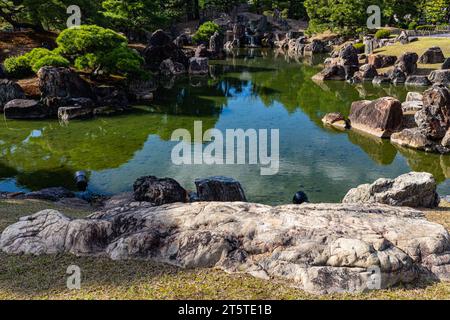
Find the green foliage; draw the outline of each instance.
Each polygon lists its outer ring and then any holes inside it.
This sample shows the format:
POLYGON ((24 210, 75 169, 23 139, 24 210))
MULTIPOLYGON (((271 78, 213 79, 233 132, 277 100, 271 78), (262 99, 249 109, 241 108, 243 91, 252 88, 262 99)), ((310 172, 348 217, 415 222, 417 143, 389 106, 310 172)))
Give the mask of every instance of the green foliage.
POLYGON ((448 22, 449 11, 450 7, 450 0, 423 0, 420 6, 422 13, 423 17, 425 18, 427 22, 434 24, 439 24, 443 23, 448 22))
POLYGON ((70 62, 65 58, 61 56, 57 55, 47 55, 37 60, 32 66, 32 71, 36 73, 40 70, 39 69, 45 66, 62 67, 68 67, 70 66, 70 62))
POLYGON ((417 21, 413 21, 409 23, 408 26, 408 30, 416 30, 416 29, 418 25, 417 21))
POLYGON ((421 25, 416 27, 416 30, 421 31, 433 31, 437 28, 436 27, 435 25, 421 25))
POLYGON ((391 36, 391 32, 389 30, 385 29, 382 29, 378 30, 375 34, 375 38, 378 39, 386 39, 390 37, 391 36))
POLYGON ((220 28, 216 23, 209 21, 201 25, 193 37, 193 40, 195 43, 208 42, 211 36, 216 32, 220 31, 220 28))
POLYGON ((104 56, 99 59, 100 63, 105 69, 108 73, 119 74, 127 76, 130 75, 143 75, 141 67, 144 61, 142 57, 139 54, 125 46, 121 46, 108 53, 104 56))
POLYGON ((353 47, 359 52, 357 53, 363 53, 365 49, 365 47, 364 43, 356 43, 354 45, 353 43, 353 47))
POLYGON ((32 74, 32 71, 30 66, 29 61, 26 56, 16 56, 18 57, 13 57, 7 58, 4 62, 4 68, 6 73, 11 77, 19 79, 22 78, 26 77, 32 74))
POLYGON ((56 41, 60 50, 63 54, 71 56, 76 55, 83 55, 83 54, 101 51, 107 52, 122 45, 127 45, 127 39, 123 36, 112 30, 94 25, 81 25, 83 26, 66 29, 60 33, 56 41))

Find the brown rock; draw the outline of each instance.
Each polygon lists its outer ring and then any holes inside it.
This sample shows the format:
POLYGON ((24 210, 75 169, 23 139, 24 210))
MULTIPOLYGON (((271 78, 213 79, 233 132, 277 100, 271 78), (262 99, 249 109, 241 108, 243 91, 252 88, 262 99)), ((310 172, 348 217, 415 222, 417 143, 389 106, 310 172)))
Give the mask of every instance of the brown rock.
POLYGON ((371 101, 364 100, 362 101, 357 101, 352 104, 349 117, 352 128, 363 131, 381 138, 390 137, 391 134, 401 129, 402 125, 403 115, 401 103, 397 99, 390 97, 386 97, 371 101))
POLYGON ((368 64, 372 65, 376 68, 383 68, 387 67, 392 66, 394 65, 397 59, 397 57, 395 56, 391 56, 375 54, 372 54, 368 56, 368 64))
POLYGON ((430 48, 426 51, 424 53, 419 59, 419 63, 424 64, 431 64, 442 63, 446 60, 445 59, 444 55, 440 47, 435 46, 435 47, 430 48))

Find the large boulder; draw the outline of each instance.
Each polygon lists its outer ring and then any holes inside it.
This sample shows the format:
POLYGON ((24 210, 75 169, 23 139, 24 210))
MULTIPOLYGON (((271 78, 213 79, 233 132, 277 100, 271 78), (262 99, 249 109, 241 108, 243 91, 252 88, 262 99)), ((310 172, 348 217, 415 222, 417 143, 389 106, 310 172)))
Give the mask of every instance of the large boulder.
POLYGON ((203 201, 247 201, 245 195, 244 191, 240 183, 234 179, 226 177, 218 176, 213 177, 197 179, 196 178, 195 182, 197 193, 198 200, 203 201))
POLYGON ((211 53, 211 56, 215 58, 219 58, 223 57, 224 53, 224 39, 223 35, 219 32, 215 32, 211 37, 209 43, 209 49, 211 53))
POLYGON ((428 49, 421 55, 419 59, 419 63, 424 64, 433 64, 442 63, 446 60, 445 59, 444 55, 440 47, 435 46, 428 49))
POLYGON ((414 74, 417 70, 417 63, 419 58, 417 54, 418 53, 406 52, 399 57, 395 64, 395 66, 405 73, 406 75, 410 75, 414 74))
POLYGON ((401 129, 403 116, 402 107, 401 103, 397 99, 390 97, 386 97, 371 101, 366 100, 354 102, 351 107, 349 118, 352 128, 363 131, 378 137, 390 137, 391 134, 401 129))
POLYGON ((357 81, 372 81, 377 75, 378 77, 378 73, 376 69, 373 65, 369 64, 365 64, 360 67, 359 71, 354 74, 354 79, 357 81))
POLYGON ((435 141, 430 140, 427 136, 421 129, 416 127, 417 128, 407 128, 399 132, 392 134, 391 138, 391 143, 400 146, 423 151, 428 152, 440 152, 440 149, 435 141))
POLYGON ((423 94, 419 92, 408 92, 406 98, 406 102, 417 101, 421 101, 422 103, 423 98, 423 94))
POLYGON ((146 176, 140 178, 136 180, 133 186, 134 192, 134 199, 137 201, 145 201, 157 206, 169 203, 180 202, 185 202, 187 198, 187 192, 178 182, 173 179, 169 178, 158 178, 154 176, 146 176))
POLYGON ((36 100, 26 99, 15 99, 8 102, 4 107, 4 112, 5 118, 10 119, 42 119, 46 118, 50 116, 48 108, 43 105, 43 104, 36 100))
POLYGON ((397 57, 396 56, 392 56, 377 54, 370 54, 368 57, 368 64, 374 65, 373 66, 378 69, 381 68, 385 68, 394 65, 397 59, 397 57))
POLYGON ((159 71, 159 68, 162 62, 167 59, 170 59, 175 62, 183 64, 186 67, 188 63, 188 59, 186 55, 180 47, 171 40, 170 36, 161 30, 156 30, 150 38, 148 46, 144 50, 142 54, 145 60, 146 64, 151 70, 155 71, 159 71))
POLYGON ((442 65, 441 64, 441 69, 450 69, 450 58, 446 58, 442 65))
POLYGON ((444 69, 446 70, 436 70, 432 71, 428 77, 429 80, 434 84, 442 84, 447 86, 450 85, 450 70, 444 69))
POLYGON ((274 207, 250 203, 196 202, 188 204, 178 203, 155 207, 141 203, 132 203, 98 212, 85 219, 71 219, 54 210, 45 210, 23 218, 3 231, 0 240, 0 247, 3 252, 11 254, 41 254, 72 253, 77 255, 106 256, 114 260, 144 259, 190 268, 216 267, 231 273, 247 273, 253 276, 266 279, 275 278, 283 279, 291 286, 314 293, 357 292, 433 279, 445 281, 450 279, 450 235, 443 226, 427 221, 422 212, 411 208, 393 207, 381 204, 313 204, 289 205, 274 207), (374 270, 379 270, 380 287, 370 287, 374 270))
POLYGON ((0 79, 0 112, 3 112, 4 105, 8 102, 15 99, 25 99, 25 95, 21 87, 16 83, 10 80, 2 79, 0 79))
POLYGON ((382 178, 375 181, 374 183, 361 185, 356 188, 350 190, 343 199, 343 203, 377 203, 386 204, 394 206, 405 206, 417 208, 433 208, 438 206, 440 199, 436 191, 436 182, 432 174, 421 172, 411 172, 400 176, 395 179, 386 179, 382 178))
POLYGON ((48 97, 68 98, 93 97, 92 91, 90 85, 84 80, 74 71, 68 68, 44 67, 38 71, 39 85, 43 98, 48 97))
POLYGON ((391 83, 395 85, 403 84, 406 82, 407 78, 407 76, 405 72, 400 68, 399 67, 395 67, 389 74, 389 78, 391 83))
POLYGON ((342 81, 346 79, 346 71, 344 67, 340 65, 333 65, 331 66, 325 67, 322 71, 315 75, 314 75, 312 79, 316 81, 338 80, 342 81))

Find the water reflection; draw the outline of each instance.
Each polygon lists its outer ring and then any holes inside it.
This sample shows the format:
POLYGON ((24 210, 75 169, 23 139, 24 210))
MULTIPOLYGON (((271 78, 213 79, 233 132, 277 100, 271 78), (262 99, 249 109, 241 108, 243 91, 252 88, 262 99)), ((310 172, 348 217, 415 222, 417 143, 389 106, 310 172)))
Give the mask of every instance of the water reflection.
POLYGON ((450 175, 450 156, 432 155, 392 146, 389 142, 354 132, 342 132, 323 127, 321 119, 325 113, 337 111, 347 115, 352 101, 390 95, 403 100, 408 92, 404 87, 386 86, 374 86, 369 83, 351 85, 344 82, 315 83, 310 78, 320 70, 323 57, 307 57, 299 59, 275 52, 254 49, 249 51, 237 50, 225 61, 215 61, 211 67, 212 77, 163 78, 155 95, 156 99, 151 107, 139 107, 131 114, 115 117, 71 122, 63 127, 56 121, 4 121, 0 127, 0 190, 38 189, 58 185, 74 188, 72 176, 77 169, 90 172, 90 190, 103 193, 114 193, 129 190, 136 177, 149 174, 174 177, 188 188, 194 188, 193 181, 196 177, 219 174, 232 176, 242 182, 250 200, 272 204, 289 202, 296 190, 305 189, 311 201, 339 201, 350 187, 382 177, 393 177, 411 170, 431 172, 442 185, 440 191, 446 193, 450 190, 446 180, 450 175), (203 120, 203 130, 214 128, 221 130, 229 128, 280 128, 280 173, 275 176, 259 176, 259 167, 254 165, 216 166, 201 165, 189 166, 173 166, 169 156, 175 143, 169 140, 174 129, 184 128, 193 133, 194 120, 203 120))

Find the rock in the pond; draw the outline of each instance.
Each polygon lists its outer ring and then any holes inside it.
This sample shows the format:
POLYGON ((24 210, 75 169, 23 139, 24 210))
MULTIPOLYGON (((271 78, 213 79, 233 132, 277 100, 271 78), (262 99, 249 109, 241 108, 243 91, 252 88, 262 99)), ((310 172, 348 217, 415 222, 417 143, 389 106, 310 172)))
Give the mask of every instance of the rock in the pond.
POLYGON ((441 67, 441 69, 450 69, 450 58, 446 58, 441 67))
POLYGON ((397 67, 395 67, 389 74, 390 82, 395 85, 403 84, 406 82, 407 76, 405 72, 401 69, 397 67))
POLYGON ((353 44, 348 44, 342 48, 339 52, 338 59, 339 57, 339 64, 345 66, 352 66, 357 68, 359 66, 359 62, 358 53, 353 44))
POLYGON ((167 59, 162 62, 160 66, 160 70, 162 74, 167 76, 174 75, 179 75, 184 74, 186 73, 186 69, 183 64, 177 62, 173 62, 171 59, 167 59))
POLYGON ((29 199, 36 199, 53 201, 55 202, 60 200, 64 198, 74 198, 75 194, 71 191, 65 188, 61 187, 49 187, 51 188, 46 188, 38 191, 26 193, 25 197, 29 199))
POLYGON ((202 58, 194 57, 189 60, 189 74, 194 75, 207 75, 209 72, 209 67, 208 58, 202 58))
POLYGON ((428 78, 427 76, 423 76, 411 75, 413 76, 408 76, 405 83, 408 86, 429 86, 432 84, 428 78))
POLYGON ((145 48, 142 54, 148 67, 154 71, 159 71, 159 68, 162 62, 167 59, 170 59, 174 62, 180 63, 187 67, 188 63, 188 59, 186 55, 181 48, 171 41, 170 36, 161 30, 156 30, 152 35, 149 41, 149 45, 145 48))
POLYGON ((377 69, 381 68, 385 68, 394 65, 398 57, 394 56, 390 56, 377 54, 370 54, 368 57, 368 63, 372 65, 377 69))
POLYGON ((439 111, 434 108, 430 108, 429 106, 425 106, 415 114, 415 121, 420 130, 429 138, 433 140, 438 140, 443 138, 447 130, 448 126, 444 125, 442 120, 442 116, 439 111))
POLYGON ((220 176, 215 176, 206 178, 196 179, 195 182, 198 197, 200 201, 240 201, 247 202, 246 197, 243 189, 240 183, 236 180, 232 178, 220 176))
POLYGON ((90 98, 94 97, 89 84, 84 80, 74 71, 68 68, 48 67, 43 67, 38 72, 39 84, 42 97, 78 98, 83 97, 90 98))
POLYGON ((354 74, 354 79, 357 81, 369 81, 373 80, 377 75, 378 77, 378 73, 376 69, 373 65, 369 64, 364 64, 366 65, 361 66, 359 70, 359 71, 354 74))
POLYGON ((154 96, 153 93, 157 88, 157 84, 152 80, 130 79, 128 83, 127 88, 128 96, 131 102, 143 104, 147 104, 153 101, 154 96))
POLYGON ((200 44, 196 49, 194 55, 194 57, 199 58, 209 58, 210 54, 208 50, 208 49, 205 44, 200 44))
POLYGON ((222 34, 221 33, 216 31, 210 38, 209 45, 210 52, 212 57, 217 58, 222 58, 224 54, 224 38, 222 34))
POLYGON ((446 85, 446 86, 450 85, 450 70, 433 70, 428 77, 429 80, 434 84, 439 84, 446 85))
POLYGON ((391 143, 403 147, 430 152, 440 152, 436 142, 429 139, 425 133, 421 129, 416 127, 417 128, 408 128, 396 133, 392 134, 391 139, 391 143))
POLYGON ((434 178, 430 173, 420 172, 411 172, 402 175, 394 179, 386 179, 382 178, 375 181, 374 183, 361 185, 356 188, 350 190, 344 198, 342 203, 380 203, 395 206, 406 206, 416 208, 433 208, 438 206, 440 199, 436 191, 436 182, 434 178))
POLYGON ((25 99, 25 95, 22 89, 17 83, 10 80, 4 79, 0 79, 0 112, 3 112, 4 106, 6 103, 12 100, 17 99, 25 99))
POLYGON ((390 97, 385 97, 372 101, 365 100, 354 102, 351 107, 349 118, 352 127, 378 137, 390 137, 391 134, 401 129, 403 116, 402 107, 401 103, 397 99, 390 97))
POLYGON ((342 114, 338 112, 332 112, 334 113, 329 113, 325 115, 322 119, 323 124, 326 125, 337 127, 343 129, 349 128, 349 124, 348 122, 342 114))
POLYGON ((48 109, 42 104, 38 100, 24 99, 15 99, 8 102, 4 107, 4 112, 5 118, 10 119, 43 119, 49 117, 48 109))
POLYGON ((326 67, 322 71, 315 75, 312 79, 316 81, 338 80, 342 81, 346 79, 346 71, 344 67, 340 65, 334 65, 326 67))
POLYGON ((424 64, 433 64, 442 63, 446 60, 445 59, 444 55, 440 47, 435 46, 428 49, 424 52, 422 56, 420 56, 419 63, 424 64))
POLYGON ((395 64, 396 67, 398 68, 407 75, 411 75, 415 73, 417 70, 417 62, 419 58, 417 54, 418 53, 406 52, 399 57, 395 64))
POLYGON ((105 255, 113 259, 146 259, 188 268, 218 267, 228 272, 243 272, 266 279, 281 278, 292 286, 314 293, 354 292, 368 290, 368 281, 374 266, 381 269, 381 289, 398 284, 416 283, 420 280, 450 280, 450 237, 448 231, 442 226, 426 220, 422 212, 411 208, 392 207, 380 204, 309 204, 272 207, 258 204, 242 203, 195 202, 187 204, 178 203, 155 207, 137 203, 111 208, 84 219, 71 219, 54 210, 45 210, 28 217, 24 217, 4 230, 0 239, 0 250, 10 254, 47 254, 68 252, 78 255, 105 255))
POLYGON ((406 102, 417 101, 422 101, 423 99, 423 95, 421 93, 417 92, 408 92, 406 98, 406 102))
POLYGON ((140 178, 136 180, 133 186, 134 192, 134 199, 137 201, 145 201, 157 206, 169 203, 180 202, 186 202, 187 198, 187 192, 178 182, 173 179, 169 178, 158 178, 154 176, 146 176, 140 178))
POLYGON ((75 106, 73 107, 60 107, 58 110, 58 116, 59 120, 63 121, 67 121, 75 119, 87 119, 92 117, 93 115, 93 109, 79 106, 75 106))
POLYGON ((96 103, 98 106, 109 107, 115 108, 115 107, 119 108, 129 106, 129 102, 127 94, 123 88, 118 87, 111 85, 105 85, 101 85, 93 86, 93 93, 95 97, 96 103))

